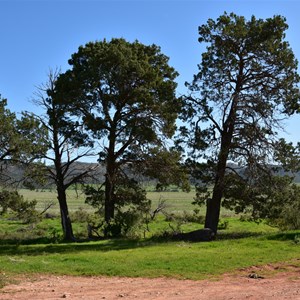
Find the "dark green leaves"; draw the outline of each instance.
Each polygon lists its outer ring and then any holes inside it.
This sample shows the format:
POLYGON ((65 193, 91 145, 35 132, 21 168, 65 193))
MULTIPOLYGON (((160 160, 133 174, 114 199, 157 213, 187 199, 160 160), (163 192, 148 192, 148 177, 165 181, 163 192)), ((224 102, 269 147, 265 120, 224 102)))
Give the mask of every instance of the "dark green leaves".
MULTIPOLYGON (((199 72, 194 76, 194 80, 188 86, 190 93, 185 99, 185 104, 182 119, 188 122, 190 128, 181 131, 185 134, 186 140, 181 136, 180 141, 185 140, 190 148, 190 157, 196 159, 194 175, 201 182, 198 195, 199 202, 203 202, 203 195, 207 197, 202 185, 213 184, 214 186, 205 225, 216 230, 221 200, 225 196, 226 207, 235 208, 237 212, 242 212, 252 203, 253 212, 265 209, 263 203, 266 198, 277 197, 277 195, 265 192, 262 187, 258 188, 259 182, 264 182, 267 188, 272 188, 270 181, 272 177, 268 169, 268 164, 274 163, 275 159, 280 159, 283 163, 283 155, 279 153, 280 149, 289 152, 293 151, 287 146, 276 142, 282 119, 298 110, 300 102, 299 83, 300 79, 297 70, 297 61, 288 43, 285 39, 285 32, 288 27, 284 17, 278 16, 264 20, 253 17, 249 20, 237 15, 225 13, 216 20, 209 19, 207 23, 199 27, 199 42, 208 44, 206 50, 202 55, 202 60, 199 65, 199 72), (236 172, 227 172, 232 162, 249 173, 241 176, 236 172), (208 162, 213 162, 215 167, 211 169, 208 162), (258 184, 254 188, 252 180, 258 184), (197 164, 200 160, 203 165, 197 164), (270 174, 266 178, 264 174, 270 174)), ((291 160, 285 164, 291 164, 291 160)))

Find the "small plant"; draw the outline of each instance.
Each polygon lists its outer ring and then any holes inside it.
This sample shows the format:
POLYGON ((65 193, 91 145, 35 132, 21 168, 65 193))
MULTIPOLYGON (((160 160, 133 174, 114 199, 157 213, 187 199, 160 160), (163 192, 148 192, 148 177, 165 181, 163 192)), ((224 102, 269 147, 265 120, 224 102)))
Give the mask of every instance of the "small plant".
POLYGON ((220 220, 218 225, 218 229, 220 230, 224 230, 228 228, 229 222, 226 220, 220 220))
POLYGON ((300 245, 300 235, 295 235, 294 239, 294 243, 298 245, 300 245))
POLYGON ((57 243, 62 240, 62 235, 60 230, 56 228, 51 228, 50 233, 50 238, 52 242, 57 243))

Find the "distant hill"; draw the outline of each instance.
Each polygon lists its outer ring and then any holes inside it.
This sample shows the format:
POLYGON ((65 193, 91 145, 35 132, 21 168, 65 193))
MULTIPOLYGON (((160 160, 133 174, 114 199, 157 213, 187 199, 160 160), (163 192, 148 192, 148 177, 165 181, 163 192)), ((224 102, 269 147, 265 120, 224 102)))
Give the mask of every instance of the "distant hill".
MULTIPOLYGON (((95 163, 79 162, 75 162, 69 172, 69 176, 75 176, 81 172, 90 168, 95 169, 91 172, 91 176, 85 179, 84 183, 89 184, 93 184, 100 183, 104 182, 105 167, 95 163)), ((19 183, 20 186, 22 186, 21 183, 25 169, 20 165, 15 165, 8 161, 0 163, 0 181, 4 181, 8 183, 19 183)), ((137 180, 145 183, 150 181, 149 179, 142 176, 138 174, 130 174, 137 178, 137 180)), ((239 167, 233 163, 229 163, 230 167, 239 171, 237 172, 243 172, 243 169, 239 169, 239 167)), ((295 174, 294 183, 300 183, 300 172, 295 174)), ((282 176, 287 175, 292 175, 281 169, 278 171, 278 175, 282 176)), ((53 184, 49 182, 49 185, 53 184)))
MULTIPOLYGON (((22 181, 24 177, 25 171, 25 167, 19 164, 15 164, 9 161, 4 162, 0 163, 0 183, 23 186, 22 181)), ((105 169, 96 163, 75 162, 71 166, 67 176, 73 177, 91 168, 93 169, 89 176, 85 179, 84 183, 89 184, 98 183, 102 181, 103 183, 104 177, 105 169)), ((54 184, 50 182, 46 185, 51 185, 54 184)), ((38 188, 37 184, 34 185, 38 188)), ((54 170, 54 165, 53 168, 54 170)))
MULTIPOLYGON (((300 172, 295 173, 297 174, 292 174, 291 172, 287 172, 281 167, 276 166, 274 165, 270 165, 270 168, 275 167, 279 169, 276 172, 276 174, 280 176, 284 176, 288 175, 290 176, 294 176, 294 182, 296 183, 300 183, 300 172)), ((229 166, 233 169, 237 170, 238 173, 243 173, 245 170, 245 168, 241 168, 237 165, 233 163, 229 163, 228 166, 229 166)))

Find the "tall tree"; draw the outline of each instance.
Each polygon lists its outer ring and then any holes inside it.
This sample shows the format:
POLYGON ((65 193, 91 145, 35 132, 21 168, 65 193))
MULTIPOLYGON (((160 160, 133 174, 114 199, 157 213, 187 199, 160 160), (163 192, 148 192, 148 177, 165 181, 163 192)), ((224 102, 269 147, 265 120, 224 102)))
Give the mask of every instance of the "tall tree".
POLYGON ((59 72, 55 71, 50 71, 47 83, 39 87, 34 100, 34 103, 44 110, 44 114, 36 116, 47 130, 47 134, 46 138, 48 147, 48 151, 41 157, 47 161, 43 168, 47 178, 50 179, 50 183, 55 184, 57 192, 57 198, 59 203, 61 216, 61 223, 65 241, 71 241, 75 240, 67 203, 67 196, 66 192, 69 187, 77 183, 83 183, 86 178, 91 175, 96 166, 92 164, 84 168, 78 161, 83 158, 94 155, 91 149, 94 145, 89 136, 85 131, 78 118, 70 116, 67 111, 62 99, 63 95, 56 92, 56 84, 59 72))
POLYGON ((123 39, 113 39, 109 42, 105 41, 92 42, 78 48, 78 52, 73 54, 68 63, 73 67, 60 78, 60 89, 69 92, 69 103, 72 108, 73 113, 80 115, 83 119, 87 128, 93 132, 95 138, 99 140, 102 147, 100 154, 100 161, 106 166, 106 172, 104 186, 104 194, 105 220, 108 224, 115 214, 115 205, 118 200, 117 185, 124 181, 126 174, 125 169, 129 166, 134 166, 146 160, 147 156, 153 158, 156 154, 166 150, 166 140, 173 135, 175 128, 175 122, 180 106, 180 101, 175 96, 176 84, 174 80, 178 73, 168 65, 168 58, 160 52, 160 48, 155 45, 147 46, 136 41, 131 44, 123 39))
POLYGON ((202 55, 202 60, 199 66, 199 72, 195 75, 192 83, 187 85, 191 93, 186 99, 186 107, 183 119, 190 122, 190 130, 185 129, 181 131, 188 139, 188 143, 194 149, 193 156, 198 158, 196 172, 203 185, 199 190, 198 200, 203 200, 202 195, 209 196, 205 193, 205 186, 213 185, 212 195, 207 199, 207 206, 205 227, 212 229, 216 234, 220 213, 220 208, 224 191, 237 181, 226 180, 227 174, 243 181, 246 177, 241 175, 234 169, 230 168, 229 162, 234 162, 247 171, 247 177, 259 182, 259 174, 268 172, 267 164, 274 161, 273 152, 278 130, 281 126, 281 121, 284 117, 293 113, 299 106, 299 77, 297 73, 297 62, 289 45, 285 38, 285 32, 288 26, 284 17, 276 16, 265 20, 257 19, 253 16, 248 22, 244 17, 225 13, 216 20, 209 19, 207 23, 199 27, 199 42, 208 44, 206 50, 202 55))

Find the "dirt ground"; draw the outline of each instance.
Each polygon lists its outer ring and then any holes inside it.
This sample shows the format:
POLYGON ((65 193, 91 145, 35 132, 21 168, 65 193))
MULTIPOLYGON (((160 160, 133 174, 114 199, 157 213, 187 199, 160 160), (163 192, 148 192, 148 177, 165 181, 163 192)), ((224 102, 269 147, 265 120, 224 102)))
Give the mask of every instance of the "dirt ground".
POLYGON ((204 299, 211 299, 215 300, 226 299, 291 299, 293 300, 300 299, 300 270, 299 266, 269 266, 255 267, 239 270, 233 274, 224 274, 216 280, 203 280, 199 281, 170 279, 166 278, 148 279, 144 278, 102 277, 47 276, 49 275, 41 275, 28 278, 23 277, 17 278, 19 284, 11 284, 6 286, 0 290, 0 300, 24 299, 33 300, 56 299, 79 299, 92 300, 104 299, 108 300, 119 299, 123 299, 130 300, 135 299, 150 300, 173 299, 177 300, 204 299))

